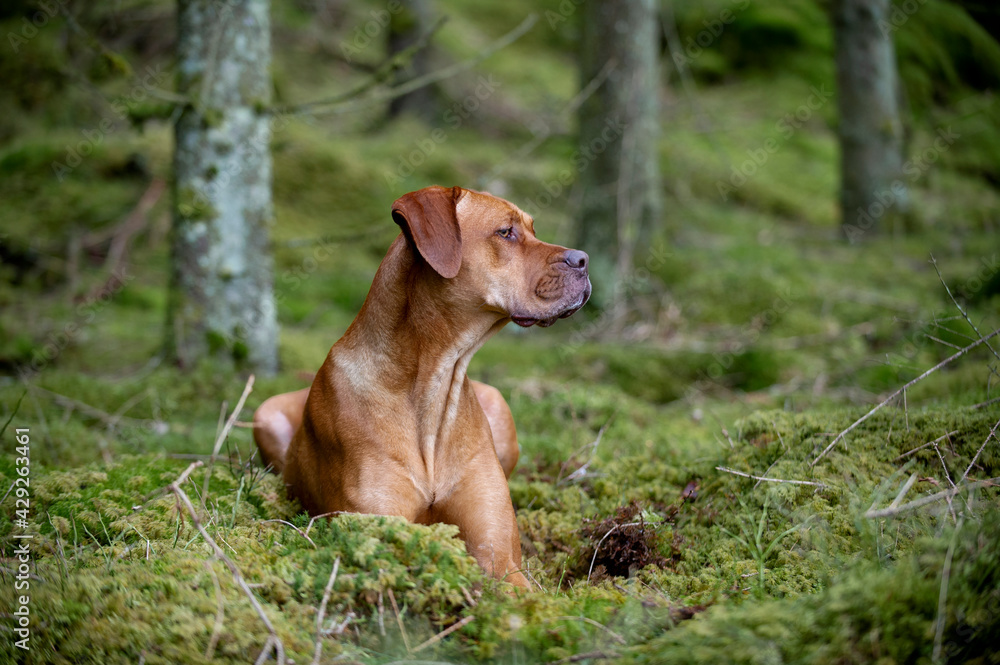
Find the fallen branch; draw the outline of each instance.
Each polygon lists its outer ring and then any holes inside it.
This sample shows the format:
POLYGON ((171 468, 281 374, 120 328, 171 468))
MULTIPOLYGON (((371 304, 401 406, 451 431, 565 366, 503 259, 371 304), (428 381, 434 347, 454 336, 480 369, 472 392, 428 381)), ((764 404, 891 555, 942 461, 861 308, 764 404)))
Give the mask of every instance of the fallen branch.
POLYGON ((223 562, 231 572, 236 583, 241 588, 269 632, 269 638, 256 662, 262 663, 267 659, 273 647, 278 665, 284 665, 285 661, 284 647, 273 625, 246 581, 238 567, 225 553, 204 527, 193 504, 186 493, 181 487, 193 471, 204 464, 200 461, 195 461, 172 483, 167 487, 168 491, 174 494, 178 502, 178 509, 183 505, 190 516, 193 524, 212 550, 216 558, 223 562))
POLYGON ((870 519, 875 519, 895 516, 941 500, 949 499, 967 489, 971 490, 981 487, 991 487, 1000 485, 1000 476, 989 479, 962 484, 950 489, 933 494, 896 507, 892 506, 888 508, 867 511, 864 516, 870 519))
POLYGON ((783 483, 813 486, 826 489, 827 485, 821 483, 809 481, 794 480, 778 479, 774 478, 757 476, 750 474, 738 471, 726 467, 716 466, 716 470, 747 478, 753 479, 758 481, 783 483))
POLYGON ((423 649, 436 643, 448 635, 458 630, 472 622, 476 618, 473 616, 468 616, 459 621, 430 638, 413 649, 411 653, 416 653, 423 649))
POLYGON ((830 451, 835 447, 837 443, 853 430, 906 390, 933 373, 957 359, 1000 333, 999 328, 988 335, 977 340, 939 363, 919 376, 909 382, 893 393, 846 429, 839 433, 827 447, 810 463, 810 467, 814 466, 830 451))

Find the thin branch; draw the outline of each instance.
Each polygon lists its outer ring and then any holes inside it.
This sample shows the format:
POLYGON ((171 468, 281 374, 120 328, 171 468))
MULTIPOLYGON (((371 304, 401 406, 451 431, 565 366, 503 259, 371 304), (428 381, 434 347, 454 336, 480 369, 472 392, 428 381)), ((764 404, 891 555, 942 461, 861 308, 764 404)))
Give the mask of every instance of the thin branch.
MULTIPOLYGON (((978 328, 973 322, 965 309, 963 309, 954 296, 943 277, 938 267, 937 262, 931 253, 931 262, 941 282, 953 303, 968 324, 976 333, 980 340, 985 342, 981 333, 978 328)), ((1000 361, 1000 354, 987 342, 986 346, 995 357, 1000 361)))
POLYGON ((476 618, 473 616, 468 616, 459 621, 438 633, 419 645, 413 648, 412 653, 416 653, 440 641, 445 637, 471 623, 476 618))
POLYGON ((821 488, 827 488, 826 484, 810 481, 792 480, 780 479, 758 476, 738 471, 725 467, 717 466, 716 469, 723 472, 756 480, 758 481, 783 483, 813 486, 821 488))
POLYGON ((174 494, 178 501, 178 507, 183 504, 191 518, 192 522, 205 541, 211 548, 216 558, 223 562, 229 569, 236 583, 244 592, 257 614, 261 619, 269 633, 269 638, 265 645, 257 662, 262 663, 270 653, 271 649, 274 649, 278 665, 284 665, 285 661, 284 647, 273 625, 246 581, 238 567, 225 553, 208 532, 198 516, 197 510, 186 493, 181 487, 193 471, 204 464, 200 461, 195 461, 172 483, 168 486, 168 490, 174 494))
POLYGON ((314 523, 318 520, 322 518, 327 517, 334 515, 341 514, 346 511, 335 511, 321 514, 312 517, 309 522, 306 528, 304 535, 307 537, 314 523))
POLYGON ((537 14, 532 13, 522 23, 472 58, 413 79, 380 93, 376 93, 364 99, 353 102, 343 99, 339 96, 298 105, 273 109, 272 113, 276 115, 310 113, 346 113, 364 109, 374 104, 391 100, 445 79, 453 77, 474 67, 498 51, 511 44, 530 30, 538 20, 537 14))
POLYGON ((338 573, 340 561, 339 555, 335 561, 322 598, 316 621, 316 637, 313 662, 312 660, 313 665, 319 665, 322 650, 322 646, 323 630, 322 626, 329 598, 338 573))
POLYGON ((380 84, 389 80, 395 72, 405 67, 409 61, 415 57, 417 53, 427 47, 432 36, 441 29, 448 20, 448 16, 441 16, 429 30, 422 34, 416 42, 399 52, 392 55, 375 68, 367 79, 349 91, 324 99, 284 108, 277 110, 278 114, 301 113, 317 106, 335 105, 343 103, 360 96, 380 84))
POLYGON ((893 462, 898 461, 912 454, 930 446, 933 446, 945 439, 953 435, 957 434, 959 430, 956 430, 949 432, 934 440, 923 444, 915 448, 900 455, 892 460, 893 462))
POLYGON ((902 500, 915 483, 918 477, 916 473, 912 473, 903 485, 892 502, 889 507, 891 509, 898 507, 902 500))
POLYGON ((962 484, 950 489, 942 491, 932 495, 926 496, 908 503, 901 506, 875 510, 870 510, 865 513, 865 518, 874 519, 895 516, 941 500, 953 497, 966 489, 972 490, 981 487, 992 487, 1000 484, 1000 476, 989 479, 962 484))
POLYGON ((95 407, 80 401, 35 385, 29 385, 30 389, 48 395, 58 404, 67 409, 76 409, 85 415, 98 420, 108 427, 113 427, 119 423, 139 426, 158 422, 154 420, 133 418, 122 416, 115 416, 95 407))
POLYGON ((1000 420, 993 427, 967 468, 963 474, 959 482, 965 481, 968 475, 986 446, 990 439, 996 437, 996 432, 999 425, 1000 427, 1000 420))
POLYGON ((594 441, 588 443, 572 454, 567 462, 561 465, 559 477, 556 480, 556 485, 578 480, 586 476, 587 472, 605 432, 611 420, 614 416, 614 413, 600 429, 594 441), (590 448, 589 454, 587 460, 565 478, 561 478, 562 472, 568 462, 576 458, 577 455, 582 453, 588 448, 590 448))
POLYGON ((809 464, 813 466, 823 458, 847 434, 853 430, 906 390, 936 371, 956 360, 981 344, 985 343, 990 339, 1000 334, 1000 328, 970 344, 909 382, 893 393, 846 429, 839 433, 827 447, 809 464))
POLYGON ((216 459, 223 443, 226 439, 243 407, 248 396, 252 390, 255 381, 255 377, 252 373, 248 378, 241 396, 237 404, 222 430, 218 435, 214 444, 212 453, 208 465, 203 484, 202 499, 202 506, 204 509, 204 501, 208 494, 209 483, 216 459))
POLYGON ((994 404, 1000 402, 1000 397, 995 397, 997 398, 990 399, 981 403, 969 407, 974 410, 986 407, 994 404))
POLYGON ((397 603, 395 599, 393 591, 391 587, 386 588, 395 616, 406 649, 408 653, 412 654, 412 650, 410 646, 407 634, 400 615, 397 603))

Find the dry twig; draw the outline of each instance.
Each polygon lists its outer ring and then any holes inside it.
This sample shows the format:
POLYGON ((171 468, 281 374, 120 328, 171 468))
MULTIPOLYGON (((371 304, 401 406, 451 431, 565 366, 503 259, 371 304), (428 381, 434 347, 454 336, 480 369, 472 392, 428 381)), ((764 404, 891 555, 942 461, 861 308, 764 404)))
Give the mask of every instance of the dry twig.
POLYGON ((407 634, 400 615, 397 603, 395 599, 393 591, 391 587, 387 587, 386 591, 387 591, 395 616, 406 649, 408 653, 412 654, 413 652, 410 645, 407 634))
POLYGON ((191 518, 192 522, 203 538, 212 550, 216 558, 223 562, 231 572, 236 583, 244 592, 256 612, 269 632, 269 637, 256 663, 263 663, 270 654, 272 647, 275 652, 276 659, 279 665, 284 665, 285 661, 284 647, 273 625, 246 581, 238 567, 225 553, 208 532, 198 516, 197 510, 186 493, 180 486, 185 483, 192 472, 204 464, 200 461, 195 461, 172 483, 168 486, 168 490, 174 494, 178 502, 178 510, 183 504, 191 518))
POLYGON ((413 648, 412 653, 416 653, 427 647, 431 646, 450 634, 458 630, 472 622, 476 618, 473 616, 469 616, 464 618, 435 635, 419 645, 413 648))
POLYGON ((202 493, 202 506, 203 510, 205 506, 204 500, 208 493, 209 482, 211 477, 214 464, 222 445, 232 428, 239 414, 242 410, 248 396, 252 390, 255 381, 255 377, 252 373, 248 378, 241 396, 237 404, 222 430, 218 435, 214 444, 212 453, 208 465, 203 484, 202 493))
MULTIPOLYGON (((963 309, 954 296, 943 277, 932 254, 930 261, 934 267, 939 279, 953 303, 970 327, 974 330, 980 341, 986 342, 978 328, 972 320, 965 309, 963 309)), ((986 343, 986 346, 998 361, 1000 359, 1000 355, 990 344, 986 343)))
POLYGON ((936 371, 947 365, 1000 333, 1000 328, 975 341, 912 380, 893 393, 846 429, 839 433, 827 447, 811 462, 809 466, 814 466, 831 450, 835 447, 838 442, 857 427, 906 390, 936 371))
POLYGON ((825 484, 811 481, 791 480, 771 478, 758 476, 738 471, 726 467, 716 466, 716 470, 747 478, 753 479, 759 482, 773 482, 812 486, 823 488, 828 487, 825 484))
POLYGON ((966 489, 970 490, 982 487, 991 487, 1000 485, 1000 476, 988 479, 962 484, 950 489, 929 495, 900 506, 893 506, 883 509, 871 509, 865 513, 865 518, 874 519, 889 517, 893 517, 902 513, 911 511, 934 502, 953 497, 966 489))
POLYGON ((963 474, 960 482, 965 481, 969 473, 977 461, 980 455, 991 438, 996 437, 996 432, 999 425, 1000 427, 1000 420, 993 427, 967 468, 963 474))
POLYGON ((955 430, 950 432, 949 432, 934 440, 923 444, 900 455, 893 460, 894 462, 902 459, 929 446, 934 446, 950 436, 957 434, 959 430, 955 430))

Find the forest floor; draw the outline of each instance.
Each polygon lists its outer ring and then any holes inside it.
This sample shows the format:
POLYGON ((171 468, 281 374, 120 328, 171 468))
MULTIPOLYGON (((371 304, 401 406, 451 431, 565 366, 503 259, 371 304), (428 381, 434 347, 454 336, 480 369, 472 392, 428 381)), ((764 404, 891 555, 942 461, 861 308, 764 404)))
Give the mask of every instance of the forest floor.
MULTIPOLYGON (((387 211, 399 194, 434 183, 491 190, 532 212, 541 238, 571 245, 570 192, 551 196, 551 184, 573 156, 572 118, 562 112, 578 87, 566 25, 545 16, 523 40, 442 87, 453 115, 431 122, 333 115, 290 119, 274 129, 275 253, 283 370, 275 377, 256 377, 243 409, 233 414, 248 375, 208 362, 184 374, 161 360, 168 266, 170 128, 160 120, 103 134, 62 180, 52 171, 81 140, 80 127, 53 103, 34 117, 7 118, 0 153, 0 271, 0 427, 5 423, 0 471, 0 536, 8 557, 18 516, 16 429, 30 429, 30 652, 0 641, 0 660, 26 663, 251 662, 278 639, 288 658, 304 664, 322 647, 321 662, 809 662, 997 662, 992 640, 1000 631, 1000 492, 984 480, 1000 476, 995 345, 980 345, 907 389, 841 439, 838 435, 908 382, 1000 326, 999 193, 968 166, 1000 136, 975 110, 996 104, 985 94, 927 114, 911 130, 913 224, 846 243, 836 227, 836 148, 828 44, 809 2, 792 2, 785 11, 812 43, 783 71, 729 70, 707 51, 694 73, 720 69, 719 80, 692 88, 673 80, 663 98, 664 224, 621 291, 623 316, 614 319, 586 310, 548 330, 506 329, 479 352, 468 373, 502 389, 517 423, 523 455, 510 484, 533 591, 521 594, 483 576, 449 526, 419 527, 388 518, 345 516, 313 523, 287 500, 278 480, 254 464, 249 415, 270 394, 303 387, 359 308, 385 249, 398 232, 387 211), (540 118, 553 132, 528 158, 520 156, 540 118), (210 460, 223 421, 231 415, 238 421, 210 460), (942 127, 958 136, 945 150, 933 148, 942 127), (201 517, 195 521, 180 498, 183 492, 201 517), (769 138, 780 146, 754 161, 769 138), (187 483, 170 488, 195 461, 187 483)), ((354 38, 346 29, 331 37, 295 4, 275 8, 275 81, 283 104, 337 93, 365 75, 327 57, 354 38)), ((437 36, 442 61, 472 56, 521 20, 535 4, 523 0, 484 10, 469 2, 447 2, 450 21, 437 36)), ((0 573, 3 607, 19 607, 15 559, 7 558, 0 573)), ((370 8, 360 2, 340 25, 363 25, 370 8)), ((100 85, 113 98, 130 90, 111 77, 100 85)), ((91 91, 67 91, 83 107, 91 91)), ((376 48, 358 56, 377 63, 376 48)), ((168 56, 149 52, 151 67, 168 56)))

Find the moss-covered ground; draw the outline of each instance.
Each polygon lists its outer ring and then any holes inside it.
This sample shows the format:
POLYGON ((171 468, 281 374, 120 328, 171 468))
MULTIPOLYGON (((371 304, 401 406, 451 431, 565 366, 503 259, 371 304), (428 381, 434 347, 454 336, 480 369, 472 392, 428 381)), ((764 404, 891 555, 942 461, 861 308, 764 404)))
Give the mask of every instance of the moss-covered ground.
MULTIPOLYGON (((254 463, 251 431, 237 423, 216 461, 195 470, 183 486, 209 535, 239 570, 294 662, 312 662, 325 595, 321 662, 640 662, 866 663, 997 662, 996 635, 1000 634, 1000 493, 986 485, 881 519, 864 514, 1000 475, 995 353, 983 345, 907 390, 810 465, 836 435, 905 383, 976 339, 1000 326, 998 50, 966 14, 939 0, 928 0, 895 31, 910 108, 908 149, 919 161, 908 224, 846 244, 836 229, 837 156, 831 44, 824 2, 745 2, 671 2, 683 44, 730 7, 735 16, 703 51, 689 50, 686 74, 666 66, 661 151, 666 217, 624 285, 619 318, 585 310, 549 330, 505 330, 478 352, 469 374, 500 387, 515 415, 523 456, 510 484, 533 591, 521 594, 483 576, 449 526, 420 527, 385 518, 346 515, 312 523, 254 463), (733 192, 719 191, 769 138, 781 143, 733 192), (947 150, 930 153, 939 128, 959 135, 947 150), (931 255, 968 320, 952 301, 929 260, 931 255), (790 134, 781 119, 800 112, 790 134)), ((0 438, 0 513, 0 663, 253 663, 269 638, 260 616, 168 487, 194 460, 208 461, 221 421, 240 395, 248 373, 210 360, 184 374, 161 360, 168 261, 168 195, 157 199, 128 245, 124 270, 111 279, 114 232, 156 180, 169 180, 171 132, 157 97, 134 101, 135 82, 79 32, 90 32, 139 71, 168 72, 153 87, 170 89, 171 2, 130 0, 80 12, 76 29, 55 16, 0 60, 9 95, 0 96, 0 424, 10 421, 0 438), (17 545, 16 429, 30 428, 30 652, 15 647, 14 612, 19 606, 17 545), (67 175, 52 170, 74 150, 87 150, 67 175), (114 129, 94 135, 104 118, 115 119, 114 129)), ((574 120, 561 111, 576 92, 574 2, 483 2, 437 2, 450 19, 435 38, 438 65, 473 55, 536 10, 540 21, 522 40, 440 87, 439 96, 461 121, 385 120, 380 111, 286 119, 276 126, 273 144, 276 217, 273 235, 283 371, 258 378, 238 421, 273 393, 302 387, 359 308, 382 254, 398 231, 386 212, 399 194, 433 183, 490 189, 531 210, 543 239, 572 243, 571 193, 543 205, 546 187, 572 159, 574 120), (510 159, 535 136, 540 118, 553 133, 525 158, 510 159), (481 75, 499 82, 496 94, 476 95, 481 75), (446 139, 426 142, 438 126, 446 139)), ((381 3, 275 3, 275 79, 278 103, 295 103, 347 90, 367 74, 337 57, 381 3)), ((21 34, 23 1, 0 11, 0 32, 21 34)), ((382 46, 360 47, 356 61, 378 63, 382 46)))

